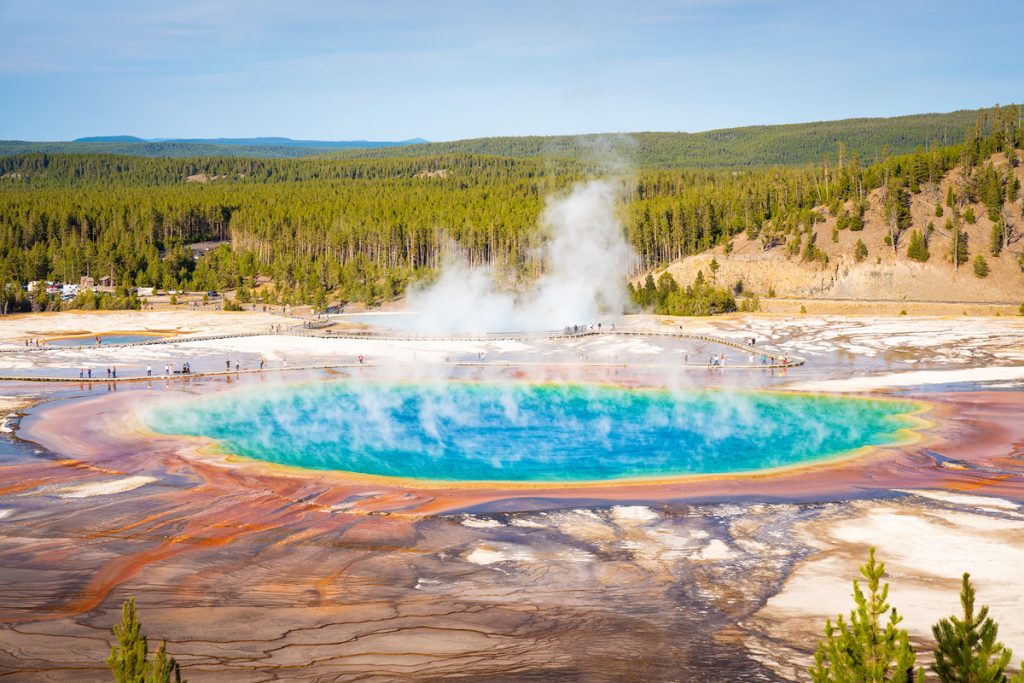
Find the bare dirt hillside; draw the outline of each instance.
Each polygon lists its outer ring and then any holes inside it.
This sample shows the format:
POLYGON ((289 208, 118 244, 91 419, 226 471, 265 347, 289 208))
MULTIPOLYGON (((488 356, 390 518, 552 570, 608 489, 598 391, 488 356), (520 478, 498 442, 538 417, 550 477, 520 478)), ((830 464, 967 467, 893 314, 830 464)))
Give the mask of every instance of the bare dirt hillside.
MULTIPOLYGON (((962 215, 970 206, 977 219, 973 225, 963 222, 968 238, 969 261, 955 269, 950 257, 952 238, 942 229, 952 210, 945 203, 947 189, 951 184, 958 193, 962 183, 962 169, 956 168, 945 175, 938 185, 922 185, 921 192, 911 196, 912 227, 901 235, 895 251, 885 243, 888 230, 882 206, 882 190, 875 190, 868 195, 869 207, 864 216, 865 226, 862 231, 840 230, 832 241, 837 219, 824 205, 815 209, 825 219, 814 226, 816 245, 828 255, 827 264, 803 261, 800 255, 789 255, 784 244, 765 249, 759 239, 749 240, 744 232, 734 238, 730 255, 721 246, 704 253, 684 258, 655 273, 655 279, 667 270, 681 284, 690 284, 700 269, 708 277, 712 258, 720 265, 714 280, 728 287, 741 280, 747 292, 782 298, 817 299, 897 300, 931 302, 1017 302, 1024 300, 1024 275, 1019 260, 1024 244, 1024 209, 1021 196, 1004 208, 1015 237, 998 258, 990 253, 992 224, 982 203, 964 204, 960 210, 962 215), (927 240, 931 256, 924 264, 907 257, 912 229, 926 233, 929 221, 936 227, 927 240), (979 254, 984 256, 991 271, 986 278, 976 276, 971 261, 979 254), (869 254, 859 263, 854 257, 857 239, 865 243, 869 254), (936 204, 942 205, 944 216, 936 216, 936 204)), ((1007 166, 1006 155, 998 154, 990 160, 1004 174, 1007 166)), ((1014 171, 1024 185, 1024 161, 1014 171)))

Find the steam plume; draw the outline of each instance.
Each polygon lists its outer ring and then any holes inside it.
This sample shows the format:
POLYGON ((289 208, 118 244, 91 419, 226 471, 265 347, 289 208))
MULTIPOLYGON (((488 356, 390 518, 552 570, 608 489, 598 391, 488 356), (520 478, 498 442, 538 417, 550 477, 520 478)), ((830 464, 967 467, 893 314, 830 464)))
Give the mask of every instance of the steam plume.
POLYGON ((549 199, 540 220, 547 237, 543 248, 544 274, 528 291, 515 295, 501 291, 489 269, 469 267, 463 259, 445 265, 437 282, 425 289, 411 291, 409 298, 409 309, 419 314, 416 325, 419 329, 434 331, 494 331, 559 329, 569 324, 596 322, 602 316, 615 316, 622 313, 627 302, 626 281, 637 256, 624 237, 617 210, 622 184, 611 180, 594 180, 575 185, 568 193, 549 199))

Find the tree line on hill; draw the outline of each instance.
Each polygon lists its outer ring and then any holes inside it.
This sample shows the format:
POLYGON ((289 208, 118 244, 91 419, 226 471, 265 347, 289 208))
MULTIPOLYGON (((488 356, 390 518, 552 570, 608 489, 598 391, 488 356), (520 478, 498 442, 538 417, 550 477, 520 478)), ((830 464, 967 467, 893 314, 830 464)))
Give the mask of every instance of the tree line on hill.
POLYGON ((941 146, 948 146, 962 140, 964 131, 973 127, 980 116, 994 128, 1008 116, 1018 116, 1018 106, 997 107, 993 108, 886 118, 868 118, 794 124, 751 126, 691 133, 671 132, 643 132, 620 135, 533 136, 479 138, 384 149, 341 150, 337 155, 346 158, 426 157, 440 154, 463 153, 493 155, 522 158, 539 157, 562 159, 589 160, 611 157, 641 169, 674 169, 679 168, 732 169, 815 163, 834 152, 840 142, 867 163, 881 160, 887 147, 892 154, 910 153, 919 146, 927 149, 933 142, 941 146))
POLYGON ((833 153, 841 142, 867 162, 881 161, 886 145, 893 154, 909 154, 917 146, 927 147, 934 141, 943 146, 964 141, 964 133, 981 113, 996 121, 1005 110, 1017 111, 1017 105, 989 109, 896 117, 718 129, 694 133, 670 132, 644 132, 625 134, 606 134, 486 137, 440 142, 354 147, 332 152, 337 142, 308 143, 298 146, 295 140, 233 140, 179 140, 148 141, 135 138, 85 138, 69 142, 32 142, 20 140, 0 140, 0 156, 34 154, 79 154, 185 158, 236 157, 259 159, 282 159, 324 156, 347 159, 430 158, 447 155, 462 155, 557 159, 587 161, 610 154, 639 168, 742 168, 812 164, 833 153))
POLYGON ((942 147, 960 141, 963 131, 971 127, 980 113, 995 121, 1002 117, 1005 110, 1017 111, 1016 105, 1007 107, 882 118, 866 118, 794 124, 750 126, 693 133, 673 132, 642 132, 625 135, 517 136, 479 138, 433 143, 334 150, 330 148, 346 143, 273 139, 251 140, 181 140, 147 141, 127 136, 111 138, 85 138, 71 142, 0 141, 0 156, 37 153, 129 155, 155 157, 205 157, 296 158, 325 155, 337 158, 429 158, 453 154, 555 159, 592 160, 611 155, 638 168, 742 168, 815 163, 834 152, 840 142, 869 163, 880 160, 887 145, 892 154, 911 153, 918 145, 927 149, 934 140, 942 147))
MULTIPOLYGON (((7 309, 69 305, 41 298, 30 303, 22 287, 33 279, 75 282, 83 275, 114 277, 121 302, 129 305, 132 285, 198 291, 236 289, 243 300, 323 306, 329 301, 378 303, 401 295, 412 280, 431 278, 453 243, 474 263, 503 268, 511 282, 537 277, 544 267, 539 255, 547 234, 538 224, 547 197, 600 170, 600 163, 456 154, 419 159, 164 159, 100 155, 32 155, 0 158, 0 280, 7 309), (231 242, 196 259, 186 245, 210 240, 231 242), (265 277, 274 285, 256 289, 265 277)), ((941 229, 953 235, 953 259, 958 265, 968 261, 962 223, 971 221, 969 202, 981 201, 994 222, 992 252, 1020 238, 1020 219, 1006 210, 1020 186, 987 161, 993 154, 1024 148, 1024 136, 1015 107, 980 115, 962 144, 924 148, 865 165, 857 152, 838 145, 835 158, 812 165, 741 170, 648 170, 629 177, 620 210, 627 238, 639 256, 639 273, 722 244, 728 252, 733 237, 744 232, 767 248, 782 244, 793 257, 815 262, 828 259, 814 240, 813 226, 824 218, 821 207, 837 216, 837 229, 861 230, 869 191, 882 188, 892 249, 913 248, 912 258, 927 258, 920 247, 930 236, 909 234, 909 198, 959 164, 965 169, 964 178, 946 204, 941 229)), ((115 305, 111 298, 85 305, 115 305)), ((686 309, 676 292, 674 309, 686 309)))

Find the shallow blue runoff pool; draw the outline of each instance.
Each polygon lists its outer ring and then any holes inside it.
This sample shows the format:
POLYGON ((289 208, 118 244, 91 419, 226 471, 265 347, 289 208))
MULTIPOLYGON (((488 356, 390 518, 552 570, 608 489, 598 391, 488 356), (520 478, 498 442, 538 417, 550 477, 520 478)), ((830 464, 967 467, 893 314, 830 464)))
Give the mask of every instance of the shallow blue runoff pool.
POLYGON ((815 462, 845 454, 865 446, 888 444, 904 439, 920 405, 910 401, 769 392, 718 390, 667 391, 580 384, 465 383, 393 383, 333 381, 231 391, 160 404, 145 411, 143 421, 156 433, 210 437, 226 452, 283 465, 396 477, 444 481, 581 482, 746 472, 815 462))
POLYGON ((146 334, 102 334, 90 336, 61 338, 47 341, 47 346, 65 346, 69 347, 88 346, 93 346, 97 345, 97 338, 99 338, 101 345, 124 344, 149 341, 153 341, 160 338, 160 335, 146 334))

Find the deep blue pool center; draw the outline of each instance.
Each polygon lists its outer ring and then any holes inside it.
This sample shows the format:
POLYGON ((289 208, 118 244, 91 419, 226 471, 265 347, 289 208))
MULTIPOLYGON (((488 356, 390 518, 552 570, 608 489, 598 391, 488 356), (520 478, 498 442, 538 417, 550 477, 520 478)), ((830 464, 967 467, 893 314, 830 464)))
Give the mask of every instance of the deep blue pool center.
POLYGON ((223 392, 159 405, 142 416, 150 428, 161 433, 210 437, 226 452, 282 465, 396 477, 444 481, 579 482, 746 472, 811 463, 850 453, 862 447, 899 442, 919 405, 909 401, 755 391, 634 389, 603 385, 439 382, 435 383, 393 383, 332 381, 223 392))

